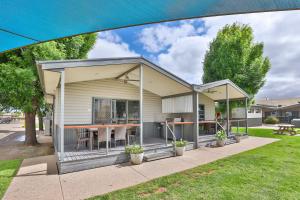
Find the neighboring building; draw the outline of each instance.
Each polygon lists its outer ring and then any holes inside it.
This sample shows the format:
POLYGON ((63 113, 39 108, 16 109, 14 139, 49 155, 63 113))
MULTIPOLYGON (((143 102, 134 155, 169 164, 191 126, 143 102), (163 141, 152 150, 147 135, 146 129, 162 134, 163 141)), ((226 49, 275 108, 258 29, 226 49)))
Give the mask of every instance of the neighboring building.
POLYGON ((296 118, 300 118, 300 96, 299 98, 279 99, 268 99, 270 98, 256 100, 256 104, 254 105, 258 108, 261 108, 262 112, 262 118, 263 120, 269 116, 273 116, 278 118, 280 121, 280 123, 291 123, 291 119, 292 120, 296 118))
MULTIPOLYGON (((258 106, 252 105, 248 111, 247 116, 248 127, 252 127, 261 126, 263 122, 262 119, 262 111, 260 107, 258 106)), ((245 114, 244 108, 240 108, 234 108, 232 111, 232 118, 235 119, 239 119, 244 118, 245 114)))
POLYGON ((138 143, 144 146, 146 160, 156 159, 168 156, 172 150, 172 142, 176 139, 184 139, 188 141, 187 149, 197 148, 212 142, 216 131, 222 128, 226 129, 228 136, 231 134, 230 127, 231 122, 240 123, 247 121, 244 116, 240 119, 232 121, 229 116, 222 122, 216 121, 215 102, 219 101, 242 100, 247 101, 248 95, 236 85, 229 80, 224 80, 201 85, 192 85, 169 72, 141 57, 123 58, 53 61, 38 62, 37 66, 41 83, 47 102, 53 105, 53 139, 60 173, 69 172, 124 162, 129 159, 124 152, 124 144, 138 143), (89 149, 80 150, 80 145, 82 141, 90 144, 89 149))

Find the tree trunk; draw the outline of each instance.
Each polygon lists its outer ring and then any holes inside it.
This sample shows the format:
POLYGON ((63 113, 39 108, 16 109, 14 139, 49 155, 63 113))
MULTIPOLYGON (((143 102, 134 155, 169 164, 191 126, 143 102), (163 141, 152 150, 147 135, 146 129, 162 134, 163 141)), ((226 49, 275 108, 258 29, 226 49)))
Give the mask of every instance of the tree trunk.
POLYGON ((36 112, 25 112, 25 144, 28 145, 35 145, 39 142, 37 142, 36 134, 35 117, 36 112))
POLYGON ((43 123, 43 117, 41 113, 39 111, 38 114, 39 126, 39 130, 42 131, 44 130, 43 123))

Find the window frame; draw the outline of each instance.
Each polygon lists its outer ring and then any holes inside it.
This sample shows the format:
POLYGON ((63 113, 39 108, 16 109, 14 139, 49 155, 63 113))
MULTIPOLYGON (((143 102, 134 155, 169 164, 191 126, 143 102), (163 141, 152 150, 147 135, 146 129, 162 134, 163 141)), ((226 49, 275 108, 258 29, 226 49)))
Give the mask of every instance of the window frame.
MULTIPOLYGON (((128 123, 128 119, 129 113, 128 104, 130 101, 134 102, 138 102, 138 106, 140 106, 140 101, 135 99, 130 99, 114 98, 96 97, 92 97, 92 124, 96 124, 95 121, 95 101, 98 100, 107 99, 105 100, 110 100, 110 117, 111 115, 110 123, 113 123, 114 120, 113 115, 113 102, 121 101, 125 101, 125 106, 126 118, 125 120, 127 125, 128 123)), ((139 117, 135 120, 129 120, 131 121, 138 121, 139 124, 140 117, 139 117)), ((140 113, 139 114, 140 116, 140 113)))
POLYGON ((198 120, 201 121, 205 121, 205 112, 206 108, 205 110, 205 104, 198 104, 198 120), (200 106, 203 106, 203 110, 202 109, 201 111, 203 111, 203 113, 204 114, 201 114, 202 115, 204 116, 202 117, 204 118, 200 118, 200 114, 200 112, 199 114, 200 110, 200 106))

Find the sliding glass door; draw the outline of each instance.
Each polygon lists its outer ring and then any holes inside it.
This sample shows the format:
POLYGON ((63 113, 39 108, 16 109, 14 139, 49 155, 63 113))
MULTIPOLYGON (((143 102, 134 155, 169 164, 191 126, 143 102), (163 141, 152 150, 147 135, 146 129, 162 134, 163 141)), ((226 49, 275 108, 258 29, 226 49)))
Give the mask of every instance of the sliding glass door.
POLYGON ((127 123, 127 101, 125 100, 112 100, 112 122, 114 123, 123 124, 127 123))
POLYGON ((139 123, 139 101, 133 100, 128 100, 110 99, 94 98, 93 101, 93 123, 96 124, 117 123, 117 124, 134 123, 139 123))
POLYGON ((127 107, 128 105, 128 117, 127 122, 130 123, 139 123, 139 101, 126 101, 128 102, 127 107))
POLYGON ((104 124, 111 123, 111 117, 112 119, 111 112, 111 100, 109 99, 104 99, 94 98, 93 101, 93 123, 96 124, 104 124))

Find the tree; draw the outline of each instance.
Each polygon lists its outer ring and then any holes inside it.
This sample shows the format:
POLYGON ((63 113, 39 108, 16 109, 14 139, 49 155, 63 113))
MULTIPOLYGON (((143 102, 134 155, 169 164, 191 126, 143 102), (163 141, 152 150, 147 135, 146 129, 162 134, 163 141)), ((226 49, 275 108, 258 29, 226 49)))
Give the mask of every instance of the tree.
POLYGON ((249 94, 253 98, 254 96, 264 84, 266 74, 271 66, 269 59, 263 56, 263 50, 264 46, 263 43, 254 43, 253 32, 251 26, 235 23, 234 24, 223 27, 218 33, 216 37, 210 44, 209 49, 206 53, 204 60, 204 73, 202 79, 204 83, 226 79, 230 79, 232 81, 249 94))
POLYGON ((35 119, 37 112, 41 117, 46 107, 43 96, 43 92, 40 84, 36 67, 35 61, 40 60, 78 59, 86 58, 88 52, 93 46, 96 41, 96 34, 88 34, 79 36, 71 37, 34 45, 21 49, 14 50, 0 55, 0 110, 13 108, 25 112, 25 144, 29 145, 33 145, 37 144, 36 134, 35 119))

